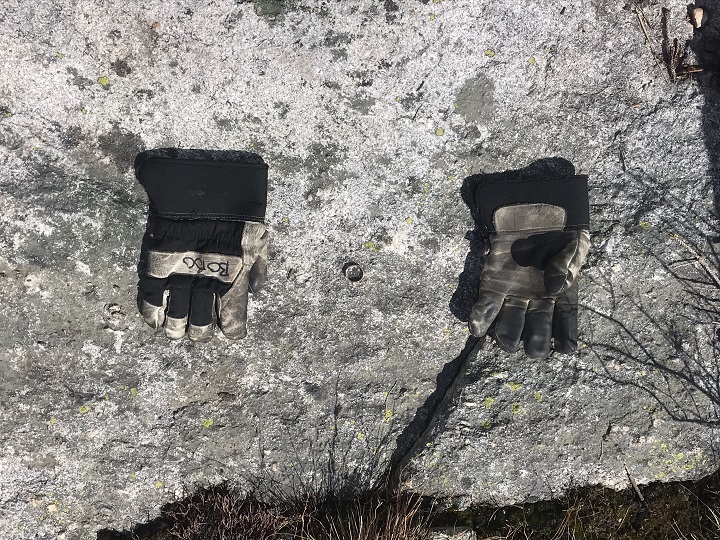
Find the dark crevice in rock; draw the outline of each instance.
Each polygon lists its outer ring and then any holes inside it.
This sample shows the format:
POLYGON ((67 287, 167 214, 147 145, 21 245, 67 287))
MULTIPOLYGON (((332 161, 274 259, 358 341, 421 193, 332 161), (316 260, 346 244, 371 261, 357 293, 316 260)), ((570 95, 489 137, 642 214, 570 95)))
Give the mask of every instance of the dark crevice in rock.
POLYGON ((404 467, 423 445, 425 437, 435 426, 438 420, 444 418, 442 414, 455 394, 472 354, 481 347, 485 340, 480 340, 471 336, 467 340, 463 349, 457 357, 446 364, 437 376, 437 385, 435 390, 417 410, 414 417, 398 437, 395 450, 390 458, 389 473, 390 484, 394 489, 399 486, 402 473, 404 467))

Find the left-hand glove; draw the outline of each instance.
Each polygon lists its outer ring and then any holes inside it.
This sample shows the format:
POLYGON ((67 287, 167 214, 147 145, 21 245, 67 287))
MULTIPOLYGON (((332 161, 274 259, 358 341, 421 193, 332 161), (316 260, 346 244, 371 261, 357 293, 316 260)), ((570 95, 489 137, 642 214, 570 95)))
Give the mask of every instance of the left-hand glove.
POLYGON ((550 354, 552 341, 555 351, 569 353, 577 349, 577 309, 578 299, 577 278, 590 246, 587 176, 570 176, 565 178, 519 179, 515 181, 495 180, 481 183, 476 190, 475 201, 482 220, 481 225, 490 236, 490 247, 481 276, 479 299, 473 307, 469 321, 470 332, 477 337, 483 337, 491 330, 502 349, 515 353, 523 342, 526 354, 534 358, 545 358, 550 354))
POLYGON ((147 192, 149 200, 148 220, 138 267, 138 307, 145 321, 156 330, 164 327, 166 336, 171 339, 180 339, 187 334, 191 341, 207 341, 212 338, 216 321, 226 337, 236 339, 246 337, 248 290, 257 293, 267 278, 268 235, 264 223, 267 195, 267 166, 258 155, 242 152, 211 152, 195 150, 158 149, 140 153, 135 160, 136 176, 147 192))

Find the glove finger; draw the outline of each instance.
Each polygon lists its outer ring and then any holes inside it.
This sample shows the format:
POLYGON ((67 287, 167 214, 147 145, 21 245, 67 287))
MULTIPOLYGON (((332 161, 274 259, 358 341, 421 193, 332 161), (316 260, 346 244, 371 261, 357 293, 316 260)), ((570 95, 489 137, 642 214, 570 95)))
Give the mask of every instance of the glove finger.
POLYGON ((551 298, 532 299, 528 306, 523 335, 524 350, 529 357, 539 359, 543 359, 550 355, 551 349, 551 341, 553 325, 553 312, 555 300, 551 298))
POLYGON ((144 276, 140 276, 137 301, 139 310, 145 322, 153 328, 158 329, 162 328, 165 318, 167 306, 167 295, 165 289, 165 281, 152 278, 148 278, 144 276))
POLYGON ((191 288, 170 287, 167 315, 165 322, 165 335, 171 339, 181 339, 185 335, 187 326, 188 316, 190 310, 191 292, 191 288))
POLYGON ((553 320, 553 338, 555 351, 567 354, 573 353, 577 350, 578 338, 578 284, 574 283, 569 289, 557 297, 555 304, 553 320))
POLYGON ((267 280, 267 260, 263 258, 259 258, 252 267, 249 274, 249 289, 256 295, 264 286, 267 280))
POLYGON ((225 336, 230 339, 241 339, 247 336, 247 317, 249 277, 247 273, 242 273, 238 279, 228 291, 218 299, 218 323, 220 328, 225 336))
POLYGON ((505 300, 499 313, 497 319, 494 332, 495 338, 499 344, 505 351, 513 353, 519 350, 529 302, 529 299, 508 296, 505 300))
POLYGON ((213 337, 214 327, 213 311, 215 296, 212 291, 202 290, 194 290, 191 297, 190 318, 190 323, 187 330, 188 338, 192 341, 203 342, 208 341, 213 337))
POLYGON ((471 334, 478 338, 484 337, 487 333, 490 326, 496 318, 502 306, 505 299, 505 295, 501 293, 481 289, 478 301, 474 304, 469 319, 468 324, 471 334))

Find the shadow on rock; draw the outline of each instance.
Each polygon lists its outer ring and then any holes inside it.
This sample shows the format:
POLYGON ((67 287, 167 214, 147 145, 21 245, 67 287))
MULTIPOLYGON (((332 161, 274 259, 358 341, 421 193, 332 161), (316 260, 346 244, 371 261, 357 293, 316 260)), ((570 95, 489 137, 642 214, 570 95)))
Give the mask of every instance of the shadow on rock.
POLYGON ((467 368, 475 352, 481 348, 485 340, 469 336, 463 349, 457 357, 446 364, 436 378, 436 388, 417 410, 413 418, 397 438, 395 450, 390 459, 388 472, 390 485, 394 489, 399 486, 403 469, 408 462, 423 448, 425 440, 430 432, 438 429, 442 430, 447 419, 446 411, 449 403, 456 392, 467 368))
MULTIPOLYGON (((655 237, 645 240, 646 252, 636 254, 649 262, 640 278, 651 273, 653 266, 668 278, 665 288, 673 293, 662 306, 652 306, 653 300, 635 291, 626 291, 617 285, 609 274, 591 279, 593 285, 609 299, 609 305, 602 307, 583 305, 595 321, 585 339, 588 350, 603 366, 605 376, 619 384, 631 385, 650 395, 673 420, 713 426, 720 425, 720 332, 717 325, 720 308, 720 260, 717 249, 718 236, 711 237, 699 228, 716 221, 720 210, 720 11, 712 0, 702 0, 688 8, 701 7, 710 15, 686 45, 699 63, 703 71, 692 76, 704 98, 702 121, 704 140, 710 162, 708 171, 697 171, 699 177, 706 173, 710 178, 715 215, 706 215, 700 200, 691 206, 673 196, 662 179, 651 178, 641 170, 624 167, 624 172, 656 199, 656 206, 665 205, 667 218, 659 227, 655 237)), ((676 66, 666 49, 669 38, 665 36, 664 59, 672 78, 684 65, 676 66)), ((665 25, 670 11, 664 11, 665 25)))

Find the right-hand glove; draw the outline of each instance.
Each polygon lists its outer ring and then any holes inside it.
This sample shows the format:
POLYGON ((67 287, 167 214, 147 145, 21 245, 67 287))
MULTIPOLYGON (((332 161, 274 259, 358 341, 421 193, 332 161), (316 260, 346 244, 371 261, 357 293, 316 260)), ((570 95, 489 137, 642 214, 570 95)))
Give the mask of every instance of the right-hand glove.
POLYGON ((577 278, 590 246, 587 176, 571 176, 558 179, 529 180, 524 178, 509 182, 496 177, 479 185, 474 196, 485 232, 490 234, 490 247, 481 276, 479 300, 474 304, 469 320, 470 332, 477 337, 484 337, 490 330, 501 347, 508 352, 517 352, 522 340, 526 354, 534 358, 545 358, 550 354, 552 345, 557 352, 570 353, 577 349, 577 278))
POLYGON ((263 223, 267 198, 267 166, 258 155, 242 152, 209 152, 196 150, 157 149, 140 153, 135 160, 136 176, 147 192, 149 200, 148 220, 138 267, 138 307, 145 321, 156 330, 164 327, 166 336, 171 339, 181 339, 186 333, 191 341, 208 341, 213 337, 215 320, 227 338, 238 339, 246 336, 248 290, 257 293, 267 278, 268 234, 263 223))

